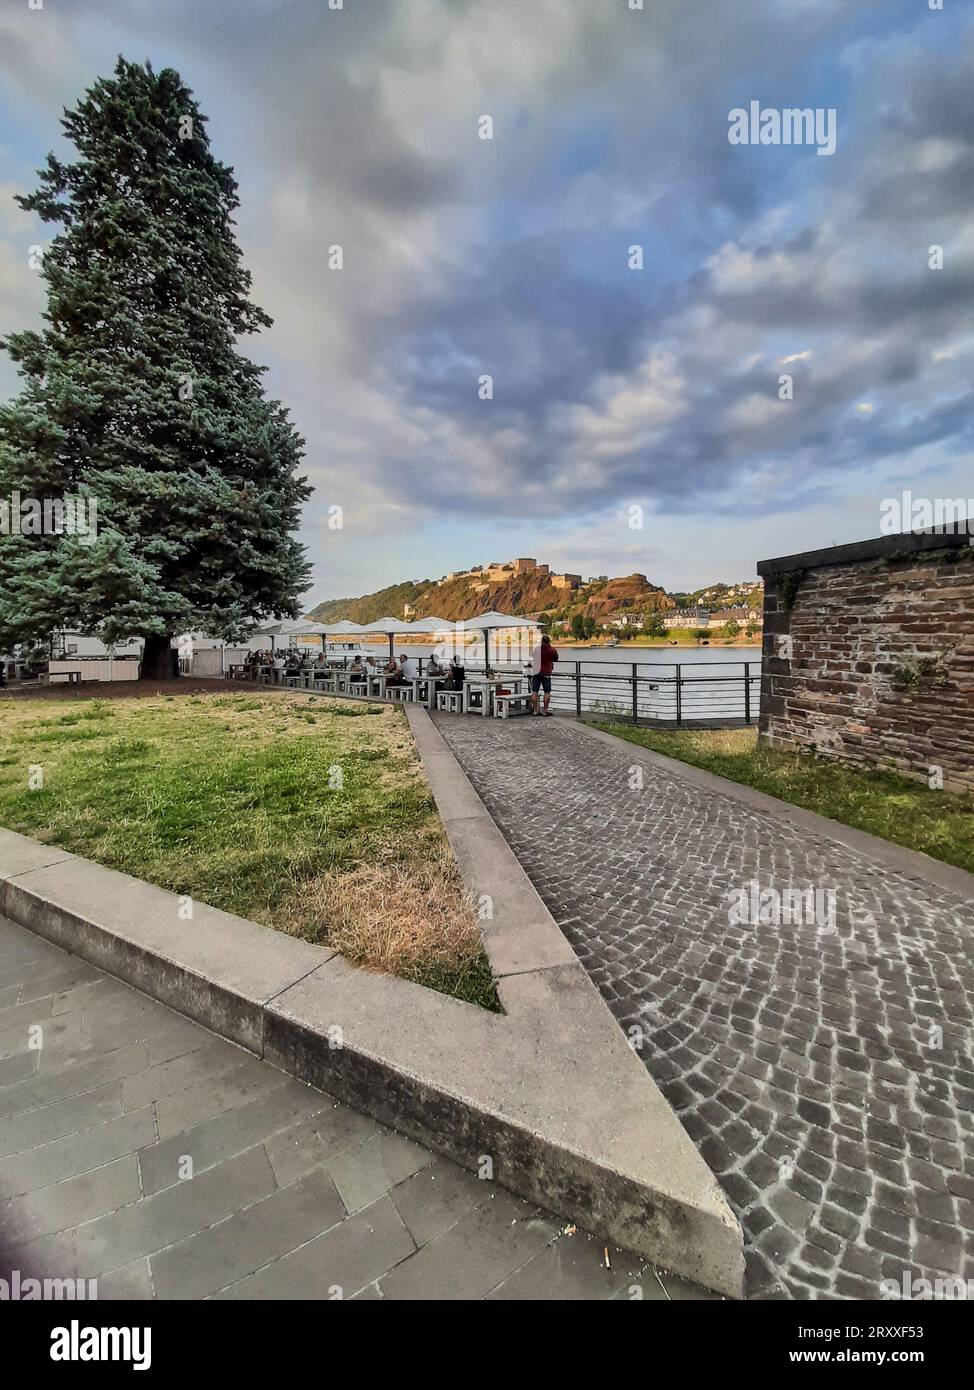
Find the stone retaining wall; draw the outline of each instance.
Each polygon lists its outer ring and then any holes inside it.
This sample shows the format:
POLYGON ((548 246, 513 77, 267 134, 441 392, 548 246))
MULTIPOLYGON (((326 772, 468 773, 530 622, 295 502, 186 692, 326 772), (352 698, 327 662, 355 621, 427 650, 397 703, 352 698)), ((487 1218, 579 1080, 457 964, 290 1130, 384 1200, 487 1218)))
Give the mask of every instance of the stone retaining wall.
POLYGON ((762 562, 757 569, 765 578, 763 669, 760 722, 760 741, 781 749, 808 749, 867 766, 887 766, 947 790, 974 792, 974 547, 963 533, 901 535, 762 562))

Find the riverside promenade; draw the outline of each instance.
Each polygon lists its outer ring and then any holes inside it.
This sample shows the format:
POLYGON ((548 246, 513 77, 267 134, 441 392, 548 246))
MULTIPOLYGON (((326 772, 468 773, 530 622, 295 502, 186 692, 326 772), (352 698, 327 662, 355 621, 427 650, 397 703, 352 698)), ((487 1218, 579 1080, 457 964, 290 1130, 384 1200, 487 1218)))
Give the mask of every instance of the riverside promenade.
POLYGON ((559 1220, 295 1079, 15 924, 0 918, 0 1278, 96 1279, 100 1299, 680 1299, 711 1296, 639 1259, 570 1229, 570 1213, 559 1220))
POLYGON ((878 1299, 883 1279, 974 1279, 974 1064, 972 1060, 974 908, 971 877, 561 718, 501 721, 437 716, 435 722, 589 973, 728 1195, 745 1231, 748 1297, 878 1299), (732 920, 730 906, 755 881, 763 888, 834 891, 835 923, 786 925, 732 920))

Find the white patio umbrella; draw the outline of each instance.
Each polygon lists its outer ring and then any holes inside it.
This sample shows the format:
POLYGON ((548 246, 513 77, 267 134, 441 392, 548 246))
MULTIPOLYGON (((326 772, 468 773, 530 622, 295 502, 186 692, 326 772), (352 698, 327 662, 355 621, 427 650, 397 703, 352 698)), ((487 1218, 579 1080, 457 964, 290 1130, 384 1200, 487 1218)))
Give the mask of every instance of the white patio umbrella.
POLYGON ((482 633, 485 640, 485 670, 489 675, 489 632, 500 629, 523 628, 532 628, 538 625, 531 620, 515 615, 504 614, 494 610, 456 622, 450 622, 434 617, 422 620, 414 626, 418 629, 422 623, 424 630, 453 632, 474 630, 482 633))
POLYGON ((337 635, 361 634, 369 629, 360 624, 350 620, 341 620, 333 624, 324 624, 323 626, 328 634, 337 635))
POLYGON ((410 631, 434 634, 435 633, 452 631, 456 625, 453 621, 435 617, 429 617, 416 620, 410 624, 410 631))
POLYGON ((394 638, 395 634, 414 632, 418 629, 406 620, 389 617, 385 617, 363 626, 360 630, 364 634, 370 632, 387 635, 389 640, 389 651, 390 659, 394 654, 394 638))
POLYGON ((272 653, 275 649, 275 641, 277 637, 287 637, 299 635, 323 635, 329 630, 323 625, 308 619, 284 620, 277 620, 260 625, 253 630, 251 635, 258 636, 270 636, 272 653))
POLYGON ((491 610, 486 613, 477 615, 466 621, 468 625, 482 632, 485 640, 485 673, 490 674, 489 632, 494 630, 516 628, 530 628, 538 626, 535 622, 517 615, 510 615, 501 613, 495 610, 491 610))

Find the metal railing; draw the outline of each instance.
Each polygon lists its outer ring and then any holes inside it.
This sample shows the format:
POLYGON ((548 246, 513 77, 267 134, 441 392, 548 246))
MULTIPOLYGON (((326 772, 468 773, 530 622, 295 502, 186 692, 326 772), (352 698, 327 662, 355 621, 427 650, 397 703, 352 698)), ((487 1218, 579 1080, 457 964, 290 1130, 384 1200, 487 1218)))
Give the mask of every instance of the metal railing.
POLYGON ((617 671, 592 671, 585 663, 577 662, 560 664, 552 676, 552 709, 574 712, 577 717, 604 716, 607 720, 667 727, 750 725, 759 713, 761 661, 656 663, 632 662, 617 671))
MULTIPOLYGON (((759 712, 761 661, 651 663, 647 662, 611 663, 613 670, 597 670, 598 662, 560 661, 552 674, 551 709, 583 717, 667 727, 732 727, 754 723, 759 712)), ((492 674, 525 677, 524 667, 491 662, 492 674)), ((483 670, 483 663, 464 663, 467 676, 483 670)), ((427 658, 416 658, 421 675, 427 658)))

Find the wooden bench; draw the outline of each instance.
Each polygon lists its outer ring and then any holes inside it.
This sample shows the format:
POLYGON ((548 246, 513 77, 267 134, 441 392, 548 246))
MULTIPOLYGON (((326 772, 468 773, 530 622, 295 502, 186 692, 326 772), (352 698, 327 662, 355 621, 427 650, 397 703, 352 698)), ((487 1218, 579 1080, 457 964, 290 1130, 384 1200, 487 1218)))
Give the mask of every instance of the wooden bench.
POLYGON ((501 694, 494 693, 494 717, 507 718, 512 710, 516 711, 521 707, 521 712, 527 714, 531 712, 532 706, 532 697, 530 693, 522 692, 523 693, 501 694))
POLYGON ((436 701, 437 709, 460 714, 464 713, 464 690, 443 690, 437 692, 436 701))

